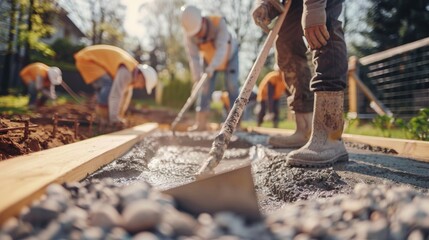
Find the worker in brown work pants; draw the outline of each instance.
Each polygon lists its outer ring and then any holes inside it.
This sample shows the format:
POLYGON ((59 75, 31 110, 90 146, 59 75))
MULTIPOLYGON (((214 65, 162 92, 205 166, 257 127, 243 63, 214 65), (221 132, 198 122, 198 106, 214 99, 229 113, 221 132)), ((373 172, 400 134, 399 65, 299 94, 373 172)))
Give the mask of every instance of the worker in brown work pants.
MULTIPOLYGON (((292 94, 289 100, 291 109, 295 111, 297 128, 294 134, 290 136, 274 136, 270 138, 269 143, 275 146, 286 147, 301 147, 287 155, 287 164, 293 166, 309 167, 330 165, 336 162, 348 161, 348 154, 341 138, 343 127, 343 112, 344 90, 346 86, 347 66, 347 52, 341 23, 338 19, 341 13, 343 0, 292 0, 290 8, 276 40, 276 51, 277 63, 285 75, 285 80, 289 89, 292 94), (305 53, 309 50, 311 51, 314 65, 314 72, 312 78, 305 53)), ((253 15, 256 24, 264 29, 279 13, 271 0, 256 0, 253 15)))

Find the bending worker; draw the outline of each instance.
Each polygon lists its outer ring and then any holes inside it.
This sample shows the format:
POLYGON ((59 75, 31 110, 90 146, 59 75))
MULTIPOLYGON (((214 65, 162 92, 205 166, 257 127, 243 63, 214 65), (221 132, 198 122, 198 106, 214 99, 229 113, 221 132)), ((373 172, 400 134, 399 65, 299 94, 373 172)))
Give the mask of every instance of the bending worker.
POLYGON ((131 100, 133 88, 146 88, 147 93, 150 95, 157 82, 157 72, 151 67, 144 64, 140 64, 130 55, 125 51, 117 47, 108 45, 94 45, 85 48, 75 54, 76 65, 86 84, 92 84, 95 89, 97 102, 96 113, 100 118, 102 123, 108 123, 122 127, 126 125, 126 121, 123 116, 128 107, 131 100))
POLYGON ((55 100, 56 98, 55 85, 60 85, 62 82, 62 74, 61 70, 57 67, 50 67, 40 62, 36 62, 28 65, 20 71, 20 76, 28 88, 29 96, 29 100, 28 105, 31 109, 42 106, 45 104, 48 99, 55 100), (39 93, 41 93, 39 98, 39 93))
POLYGON ((272 119, 274 128, 278 128, 279 118, 279 101, 283 94, 285 94, 287 89, 284 81, 282 71, 276 70, 267 74, 260 83, 257 98, 257 100, 260 105, 260 110, 258 114, 257 125, 261 126, 262 123, 266 114, 267 107, 268 105, 268 110, 271 114, 272 119))
MULTIPOLYGON (((343 113, 344 91, 346 85, 347 67, 347 51, 341 23, 338 19, 342 10, 343 0, 292 0, 291 5, 277 38, 276 43, 277 62, 281 71, 285 74, 286 83, 293 96, 290 106, 295 112, 297 128, 293 135, 272 137, 269 141, 272 145, 283 147, 302 147, 297 150, 290 152, 287 157, 287 164, 293 166, 321 166, 330 165, 337 162, 348 160, 348 154, 341 138, 343 129, 343 113), (313 77, 311 75, 306 56, 307 48, 304 38, 308 44, 308 48, 312 52, 315 65, 313 77)), ((256 0, 253 15, 256 24, 266 30, 271 20, 279 14, 273 0, 256 0)))
POLYGON ((203 85, 198 97, 196 105, 196 123, 188 130, 193 131, 198 131, 205 130, 210 106, 211 97, 215 87, 215 82, 217 73, 222 71, 225 75, 225 86, 228 93, 230 102, 233 103, 238 95, 239 82, 238 81, 239 68, 238 55, 238 45, 236 41, 227 30, 225 19, 220 16, 202 16, 201 10, 193 6, 185 6, 181 8, 182 12, 181 20, 182 26, 186 34, 185 41, 191 69, 193 81, 197 82, 200 78, 203 72, 208 74, 209 80, 203 85), (200 54, 202 55, 204 62, 202 65, 200 59, 200 54))

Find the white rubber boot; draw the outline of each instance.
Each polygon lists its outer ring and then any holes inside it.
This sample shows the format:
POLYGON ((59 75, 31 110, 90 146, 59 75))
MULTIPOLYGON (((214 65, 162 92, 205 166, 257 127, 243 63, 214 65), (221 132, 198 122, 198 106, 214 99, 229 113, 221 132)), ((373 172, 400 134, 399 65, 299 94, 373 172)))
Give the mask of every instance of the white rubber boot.
POLYGON ((313 113, 311 112, 309 113, 296 113, 295 117, 296 125, 296 129, 295 133, 289 136, 285 136, 279 135, 270 137, 268 141, 270 145, 271 145, 275 148, 298 148, 303 146, 307 143, 310 138, 311 132, 311 126, 313 113))
POLYGON ((187 129, 187 130, 192 132, 199 131, 203 131, 207 130, 207 122, 208 112, 197 112, 196 115, 196 123, 187 129))
POLYGON ((344 91, 339 91, 331 92, 325 91, 315 92, 314 116, 313 121, 313 129, 309 142, 297 150, 290 152, 287 157, 287 163, 289 166, 310 167, 318 167, 329 166, 337 162, 348 161, 348 154, 341 137, 343 130, 344 121, 343 118, 343 111, 344 91))

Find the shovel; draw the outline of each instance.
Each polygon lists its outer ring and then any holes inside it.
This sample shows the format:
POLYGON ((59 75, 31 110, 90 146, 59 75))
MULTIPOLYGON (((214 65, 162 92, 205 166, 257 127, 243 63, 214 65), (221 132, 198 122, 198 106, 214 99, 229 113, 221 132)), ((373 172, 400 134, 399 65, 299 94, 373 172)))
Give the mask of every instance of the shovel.
POLYGON ((276 8, 282 10, 282 12, 273 28, 270 32, 256 61, 253 66, 241 91, 220 132, 213 143, 208 161, 206 161, 198 173, 196 181, 164 191, 164 192, 173 196, 178 203, 179 207, 194 214, 207 213, 214 213, 222 211, 230 211, 241 215, 250 220, 256 220, 260 218, 260 214, 258 206, 257 198, 254 186, 250 163, 244 166, 236 167, 232 170, 219 171, 213 174, 204 174, 208 172, 213 173, 213 169, 217 166, 222 158, 237 123, 247 102, 254 85, 281 26, 292 1, 288 0, 284 7, 279 4, 276 8))
POLYGON ((190 97, 187 100, 185 104, 180 111, 174 120, 171 126, 171 130, 173 131, 173 135, 175 134, 175 130, 176 126, 181 120, 183 116, 183 115, 191 106, 194 102, 196 98, 199 91, 204 84, 207 80, 208 78, 208 74, 206 73, 204 73, 201 77, 199 81, 197 82, 196 86, 192 89, 190 97))
POLYGON ((80 104, 82 102, 80 102, 78 94, 76 94, 63 80, 60 85, 64 88, 75 101, 80 104))
POLYGON ((250 72, 230 112, 219 133, 216 137, 213 143, 210 151, 208 160, 204 162, 197 174, 199 176, 212 173, 214 168, 217 166, 222 159, 225 151, 230 141, 230 139, 243 112, 244 108, 247 103, 260 72, 261 71, 271 48, 283 22, 290 7, 291 0, 286 1, 284 8, 278 1, 269 1, 279 10, 283 13, 278 17, 277 21, 272 29, 269 33, 260 52, 255 62, 252 67, 250 72))

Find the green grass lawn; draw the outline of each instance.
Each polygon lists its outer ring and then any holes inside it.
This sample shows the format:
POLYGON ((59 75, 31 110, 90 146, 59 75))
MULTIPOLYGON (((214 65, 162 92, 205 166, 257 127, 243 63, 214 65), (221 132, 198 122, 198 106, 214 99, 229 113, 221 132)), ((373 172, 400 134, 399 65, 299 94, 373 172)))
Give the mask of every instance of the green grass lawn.
MULTIPOLYGON (((383 132, 379 129, 375 128, 371 123, 360 123, 354 122, 345 125, 344 133, 360 135, 395 138, 408 139, 404 131, 396 129, 392 129, 388 132, 383 132)), ((297 127, 294 121, 283 120, 279 122, 279 129, 291 129, 293 130, 297 127)), ((256 121, 242 121, 242 127, 256 127, 256 121)), ((272 122, 264 122, 261 127, 266 127, 271 128, 273 127, 272 122)))
POLYGON ((9 114, 7 115, 16 114, 25 114, 29 112, 28 108, 27 107, 28 101, 28 97, 26 96, 22 96, 8 95, 6 96, 0 96, 0 113, 3 114, 9 114))

